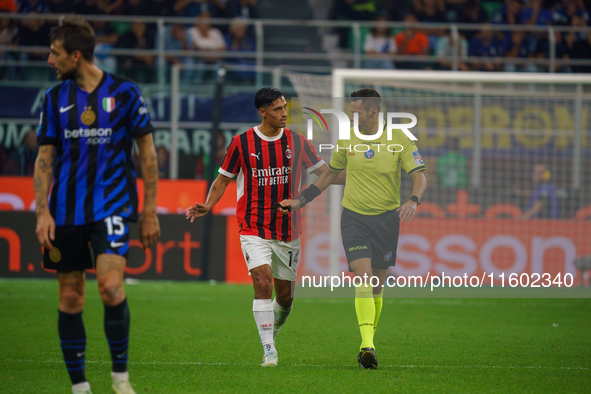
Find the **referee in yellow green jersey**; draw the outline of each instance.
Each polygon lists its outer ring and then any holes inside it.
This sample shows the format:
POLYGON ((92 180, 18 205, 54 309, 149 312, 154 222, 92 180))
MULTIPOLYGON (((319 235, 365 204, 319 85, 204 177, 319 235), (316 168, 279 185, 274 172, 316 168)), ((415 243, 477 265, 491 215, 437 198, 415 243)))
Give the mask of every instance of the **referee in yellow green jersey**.
MULTIPOLYGON (((363 140, 351 133, 351 140, 339 140, 329 165, 331 170, 320 175, 314 183, 293 200, 284 200, 280 204, 284 213, 291 209, 298 209, 311 201, 332 183, 342 171, 346 169, 346 181, 342 203, 343 207, 341 222, 342 239, 350 270, 357 276, 368 280, 355 289, 355 307, 362 340, 358 357, 359 366, 377 369, 377 359, 373 339, 382 308, 383 286, 389 267, 395 264, 400 222, 412 221, 426 187, 425 166, 415 143, 399 130, 393 130, 392 140, 388 140, 386 131, 376 140, 363 140), (402 167, 414 181, 412 195, 403 202, 400 195, 401 173, 402 167), (379 277, 379 284, 373 290, 369 282, 371 276, 379 277)), ((351 93, 350 117, 352 121, 354 112, 358 114, 359 131, 366 135, 375 135, 384 125, 379 123, 378 116, 381 106, 381 97, 375 89, 365 88, 351 93)))

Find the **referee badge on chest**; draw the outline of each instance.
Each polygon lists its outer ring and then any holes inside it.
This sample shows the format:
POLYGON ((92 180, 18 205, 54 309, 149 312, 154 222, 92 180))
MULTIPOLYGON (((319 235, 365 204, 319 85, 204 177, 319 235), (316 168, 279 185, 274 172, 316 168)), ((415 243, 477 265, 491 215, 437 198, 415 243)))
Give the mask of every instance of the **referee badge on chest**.
POLYGON ((91 106, 87 106, 89 107, 84 107, 85 110, 81 114, 80 118, 83 124, 89 126, 93 124, 96 118, 96 115, 91 106))
POLYGON ((374 157, 375 153, 372 149, 370 149, 365 152, 365 157, 368 159, 372 159, 374 157))

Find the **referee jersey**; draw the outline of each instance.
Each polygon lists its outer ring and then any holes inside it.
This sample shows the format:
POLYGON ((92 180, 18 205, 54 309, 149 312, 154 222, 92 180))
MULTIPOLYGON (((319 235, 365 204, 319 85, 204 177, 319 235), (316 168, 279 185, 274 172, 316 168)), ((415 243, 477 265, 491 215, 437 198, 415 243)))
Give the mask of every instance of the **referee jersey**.
POLYGON ((350 140, 339 140, 333 153, 329 168, 338 171, 347 170, 347 176, 342 204, 343 207, 363 215, 377 215, 394 210, 400 206, 401 167, 410 175, 418 171, 425 171, 425 166, 420 153, 415 143, 408 138, 401 130, 392 130, 392 140, 388 140, 386 130, 377 140, 369 141, 362 140, 352 131, 350 140))

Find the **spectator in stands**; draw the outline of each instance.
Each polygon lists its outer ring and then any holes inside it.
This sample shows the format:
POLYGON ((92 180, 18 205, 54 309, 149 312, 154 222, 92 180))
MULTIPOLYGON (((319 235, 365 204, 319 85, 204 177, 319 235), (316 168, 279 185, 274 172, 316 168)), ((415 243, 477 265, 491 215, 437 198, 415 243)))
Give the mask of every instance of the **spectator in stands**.
MULTIPOLYGON (((555 34, 555 56, 556 60, 563 60, 568 61, 570 58, 568 49, 564 42, 563 37, 561 33, 556 31, 555 34)), ((550 59, 550 44, 548 39, 538 39, 536 46, 535 54, 538 59, 550 59)), ((562 65, 557 63, 555 66, 555 72, 569 73, 573 71, 570 65, 562 65)), ((549 71, 549 66, 537 66, 542 71, 549 71)))
POLYGON ((394 62, 386 57, 389 55, 395 54, 397 50, 396 43, 391 33, 391 29, 384 23, 389 21, 386 17, 381 16, 381 17, 376 18, 376 22, 382 22, 381 24, 372 28, 370 33, 365 37, 364 50, 367 57, 364 62, 364 67, 370 69, 395 69, 394 62))
POLYGON ((126 2, 125 0, 98 0, 97 4, 99 9, 106 14, 113 15, 120 15, 124 14, 126 2))
POLYGON ((76 14, 83 15, 96 14, 99 9, 99 1, 97 0, 83 0, 76 3, 72 6, 76 14))
POLYGON ((505 6, 500 9, 496 14, 493 21, 496 24, 511 25, 520 24, 524 23, 522 12, 525 4, 527 0, 505 0, 505 6))
POLYGON ((478 34, 470 41, 469 48, 469 57, 480 57, 485 59, 472 60, 471 65, 472 68, 477 71, 496 71, 500 70, 501 58, 503 54, 502 47, 502 42, 491 29, 489 25, 484 25, 478 34))
MULTIPOLYGON (((416 0, 415 3, 416 14, 418 22, 427 23, 446 23, 445 8, 445 2, 442 0, 416 0)), ((444 29, 429 29, 424 31, 428 35, 430 44, 430 52, 435 52, 437 45, 438 39, 446 34, 444 29)))
POLYGON ((23 13, 45 13, 49 12, 49 2, 45 0, 20 0, 18 3, 18 12, 23 13))
MULTIPOLYGON (((481 25, 486 23, 489 21, 489 17, 485 9, 481 5, 479 0, 467 0, 463 6, 459 15, 457 22, 464 24, 468 24, 481 25)), ((466 38, 467 41, 470 42, 477 32, 477 30, 464 30, 464 29, 460 31, 466 38)))
POLYGON ((458 41, 454 43, 451 30, 448 30, 444 36, 440 37, 437 44, 436 53, 438 60, 438 64, 437 68, 443 70, 452 70, 453 60, 449 58, 457 55, 459 56, 458 65, 458 70, 463 71, 468 71, 469 67, 466 62, 468 54, 468 41, 461 35, 458 36, 458 41))
MULTIPOLYGON (((228 51, 237 52, 254 52, 256 48, 254 39, 248 34, 248 25, 243 18, 236 18, 232 20, 229 28, 229 32, 225 35, 225 41, 228 51)), ((243 70, 239 71, 231 72, 231 76, 240 81, 250 81, 254 79, 255 75, 254 71, 243 70)), ((254 66, 256 63, 254 58, 228 58, 226 63, 241 65, 254 66)))
MULTIPOLYGON (((176 0, 174 7, 174 11, 184 16, 191 17, 195 17, 204 13, 207 12, 212 16, 216 18, 225 17, 226 4, 225 0, 176 0)), ((165 0, 170 1, 172 0, 165 0)))
POLYGON ((440 185, 444 187, 455 188, 465 188, 469 186, 468 167, 468 159, 459 152, 460 145, 460 141, 458 137, 452 137, 447 139, 447 152, 443 155, 438 157, 437 162, 437 175, 440 185))
MULTIPOLYGON (((368 21, 376 18, 378 11, 378 0, 335 0, 332 6, 330 14, 330 18, 335 20, 356 21, 368 21)), ((350 28, 335 28, 335 32, 339 37, 339 46, 342 48, 349 48, 349 40, 350 28)))
POLYGON ((110 50, 116 46, 119 40, 119 33, 112 27, 108 21, 104 20, 96 20, 91 22, 93 28, 95 33, 95 63, 103 70, 110 73, 117 73, 117 58, 114 56, 107 53, 99 53, 101 52, 110 50))
MULTIPOLYGON (((138 55, 125 56, 121 58, 122 64, 120 70, 124 75, 134 79, 136 82, 143 83, 153 82, 155 78, 154 71, 155 58, 151 55, 138 55)), ((118 48, 131 49, 137 49, 152 50, 154 47, 155 38, 147 28, 147 23, 140 21, 134 21, 131 26, 131 30, 125 33, 121 38, 118 44, 118 48)))
POLYGON ((561 4, 558 5, 553 13, 554 24, 558 25, 567 26, 572 26, 572 20, 575 15, 582 17, 586 23, 589 23, 590 18, 588 13, 582 1, 578 3, 576 0, 562 0, 561 4))
MULTIPOLYGON (((192 49, 191 39, 183 24, 172 24, 165 32, 164 47, 166 51, 188 51, 192 49)), ((165 57, 167 65, 165 75, 170 75, 169 70, 171 65, 182 63, 188 65, 194 64, 194 61, 192 57, 186 56, 168 55, 165 57)), ((181 78, 182 84, 186 86, 191 83, 191 79, 192 71, 187 69, 181 71, 181 78)))
POLYGON ((535 164, 533 171, 532 178, 534 185, 533 192, 530 193, 514 189, 515 194, 523 196, 529 196, 529 201, 523 219, 544 218, 560 218, 560 207, 556 189, 554 185, 550 182, 551 178, 551 173, 547 168, 545 164, 535 164))
POLYGON ((332 12, 334 19, 340 19, 357 21, 366 20, 374 20, 379 10, 379 1, 375 0, 336 0, 334 3, 332 12))
MULTIPOLYGON (((395 35, 395 41, 398 49, 398 53, 405 55, 427 55, 429 52, 429 40, 426 34, 416 28, 417 19, 415 15, 409 14, 404 18, 405 25, 405 29, 395 35)), ((422 69, 426 67, 427 63, 421 62, 405 62, 400 68, 418 69, 422 69)))
POLYGON ((412 8, 413 0, 382 0, 382 11, 386 12, 389 16, 389 20, 394 21, 402 21, 412 8))
POLYGON ((258 18, 258 14, 256 8, 258 0, 231 0, 227 2, 226 9, 226 17, 230 18, 234 18, 251 19, 258 18))
POLYGON ((50 0, 49 5, 49 12, 51 13, 64 14, 73 13, 74 11, 72 7, 71 1, 65 0, 50 0))
POLYGON ((446 23, 445 11, 446 12, 445 2, 442 0, 415 0, 413 3, 414 7, 414 11, 419 22, 432 23, 446 23))
MULTIPOLYGON (((16 21, 6 18, 0 19, 0 45, 18 45, 18 31, 16 21)), ((15 66, 0 66, 0 78, 7 80, 16 80, 16 70, 15 66)), ((18 55, 12 52, 6 51, 0 51, 0 60, 5 61, 13 61, 17 59, 18 55)))
MULTIPOLYGON (((192 49, 199 51, 225 51, 227 48, 222 34, 220 30, 210 25, 210 13, 206 11, 197 16, 195 24, 189 31, 192 43, 192 49)), ((202 55, 196 59, 196 64, 207 65, 214 65, 219 64, 222 58, 221 56, 213 55, 202 55)), ((194 78, 195 81, 201 81, 204 73, 204 69, 200 69, 195 71, 194 78)))
MULTIPOLYGON (((170 17, 178 15, 174 10, 175 5, 173 1, 167 0, 143 0, 141 3, 141 12, 139 15, 157 16, 166 17, 170 17)), ((134 15, 133 13, 129 13, 129 8, 127 14, 134 15)))
POLYGON ((0 12, 14 12, 18 11, 18 5, 16 0, 0 0, 0 12))
POLYGON ((135 15, 133 16, 143 15, 145 11, 145 7, 148 0, 129 0, 127 3, 126 10, 126 14, 129 15, 135 15))
POLYGON ((530 4, 525 6, 525 7, 521 13, 520 17, 526 24, 531 25, 544 26, 552 24, 554 19, 553 15, 551 11, 543 7, 543 0, 530 0, 530 4))
POLYGON ((513 31, 509 36, 505 36, 506 38, 503 44, 503 49, 504 57, 509 59, 504 62, 504 72, 538 72, 537 64, 530 62, 526 62, 517 64, 510 60, 510 58, 529 59, 535 58, 536 41, 532 36, 528 35, 523 31, 513 31))
MULTIPOLYGON (((575 31, 571 31, 566 34, 565 39, 566 45, 568 49, 570 58, 582 60, 582 59, 591 60, 591 32, 575 31)), ((572 26, 581 29, 589 27, 582 12, 581 12, 572 16, 572 26)), ((573 72, 580 73, 591 73, 591 66, 587 65, 572 65, 573 72)))

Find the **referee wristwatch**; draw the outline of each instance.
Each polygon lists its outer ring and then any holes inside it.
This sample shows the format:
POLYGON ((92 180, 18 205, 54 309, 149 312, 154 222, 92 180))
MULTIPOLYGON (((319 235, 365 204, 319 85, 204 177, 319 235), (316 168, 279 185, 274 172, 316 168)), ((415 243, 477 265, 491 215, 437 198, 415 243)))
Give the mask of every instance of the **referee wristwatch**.
POLYGON ((416 195, 412 195, 409 200, 414 202, 418 205, 417 206, 421 204, 419 201, 419 199, 416 195))

